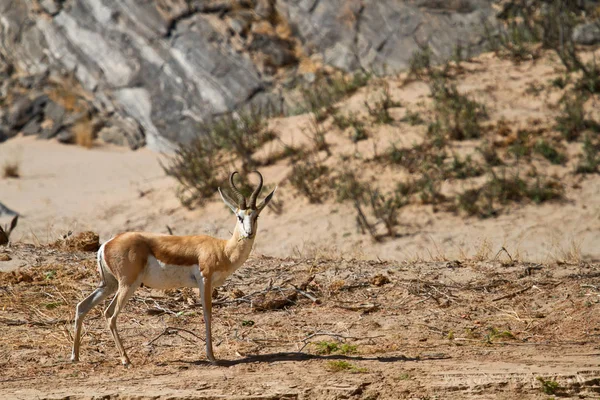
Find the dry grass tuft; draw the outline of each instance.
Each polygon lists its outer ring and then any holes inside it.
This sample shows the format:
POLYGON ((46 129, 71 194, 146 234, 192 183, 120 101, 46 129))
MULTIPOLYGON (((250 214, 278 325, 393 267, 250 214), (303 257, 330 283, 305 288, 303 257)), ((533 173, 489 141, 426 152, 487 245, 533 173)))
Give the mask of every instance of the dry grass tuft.
POLYGON ((74 137, 74 142, 78 145, 89 149, 93 147, 94 133, 94 128, 92 122, 88 119, 83 119, 75 124, 71 129, 74 137))
POLYGON ((9 161, 4 163, 3 168, 3 177, 6 178, 19 178, 20 176, 20 162, 15 160, 16 161, 9 161))
POLYGON ((98 251, 100 246, 99 239, 99 235, 91 231, 85 231, 73 236, 67 236, 66 238, 57 240, 53 245, 55 247, 66 250, 71 251, 81 251, 94 252, 98 251))

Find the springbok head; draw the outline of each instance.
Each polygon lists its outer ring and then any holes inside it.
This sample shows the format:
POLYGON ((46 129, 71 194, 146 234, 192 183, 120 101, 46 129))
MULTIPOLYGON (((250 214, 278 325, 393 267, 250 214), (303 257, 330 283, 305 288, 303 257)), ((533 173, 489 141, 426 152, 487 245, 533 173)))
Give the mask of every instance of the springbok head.
POLYGON ((12 219, 11 223, 10 228, 4 227, 0 226, 0 245, 4 245, 8 243, 9 241, 10 235, 16 226, 18 221, 18 215, 17 215, 12 219))
POLYGON ((221 191, 220 186, 218 189, 220 195, 225 204, 233 211, 237 218, 237 226, 241 234, 242 238, 254 238, 257 227, 257 218, 261 212, 271 200, 277 188, 267 195, 257 207, 256 202, 263 186, 263 176, 257 171, 252 171, 259 176, 259 182, 255 189, 252 193, 247 204, 243 194, 239 191, 234 182, 234 176, 239 172, 235 171, 229 176, 229 181, 235 200, 227 194, 221 191))

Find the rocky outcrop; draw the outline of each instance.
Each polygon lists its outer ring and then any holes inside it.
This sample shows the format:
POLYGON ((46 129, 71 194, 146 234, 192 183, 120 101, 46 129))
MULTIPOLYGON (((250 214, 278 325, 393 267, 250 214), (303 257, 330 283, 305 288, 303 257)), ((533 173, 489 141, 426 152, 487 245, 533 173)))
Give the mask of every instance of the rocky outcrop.
POLYGON ((575 27, 573 34, 573 39, 575 43, 585 45, 595 45, 600 43, 600 20, 582 24, 575 27))
POLYGON ((47 138, 73 135, 71 128, 85 120, 91 127, 91 133, 108 141, 136 148, 145 144, 156 150, 167 150, 174 143, 186 143, 196 135, 198 123, 250 103, 280 100, 280 83, 294 78, 304 60, 317 60, 317 65, 329 65, 349 72, 359 69, 393 72, 406 66, 414 50, 428 43, 440 60, 448 58, 457 45, 477 51, 483 42, 483 21, 493 20, 492 0, 327 0, 110 0, 13 0, 0 2, 0 75, 4 64, 12 84, 11 88, 0 87, 0 141, 17 133, 34 134, 47 138), (75 101, 68 103, 55 96, 56 87, 75 101), (32 79, 29 90, 18 79, 32 79), (68 94, 72 81, 74 93, 68 94))
POLYGON ((421 46, 429 45, 434 53, 441 60, 449 58, 457 46, 477 52, 483 43, 482 25, 486 22, 491 24, 493 12, 489 1, 481 0, 442 0, 397 1, 385 0, 381 1, 315 0, 296 0, 278 3, 281 11, 297 30, 305 48, 322 53, 326 63, 348 71, 360 68, 385 72, 394 72, 406 67, 413 52, 421 46))

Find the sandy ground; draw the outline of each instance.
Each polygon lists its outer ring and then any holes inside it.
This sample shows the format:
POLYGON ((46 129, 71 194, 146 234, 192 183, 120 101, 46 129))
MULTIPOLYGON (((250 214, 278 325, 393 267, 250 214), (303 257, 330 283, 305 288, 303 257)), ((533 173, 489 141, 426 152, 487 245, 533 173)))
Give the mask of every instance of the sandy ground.
POLYGON ((0 273, 0 396, 4 399, 370 399, 500 399, 597 398, 600 391, 599 264, 539 264, 490 261, 438 262, 392 262, 254 257, 223 286, 215 297, 214 320, 215 355, 222 361, 216 367, 205 361, 201 310, 195 290, 158 291, 140 288, 119 318, 119 330, 134 366, 124 370, 99 308, 92 311, 85 321, 80 363, 69 363, 73 305, 93 289, 97 280, 93 253, 66 252, 56 248, 16 245, 2 252, 25 266, 17 273, 0 273), (304 283, 303 293, 294 289, 304 283))

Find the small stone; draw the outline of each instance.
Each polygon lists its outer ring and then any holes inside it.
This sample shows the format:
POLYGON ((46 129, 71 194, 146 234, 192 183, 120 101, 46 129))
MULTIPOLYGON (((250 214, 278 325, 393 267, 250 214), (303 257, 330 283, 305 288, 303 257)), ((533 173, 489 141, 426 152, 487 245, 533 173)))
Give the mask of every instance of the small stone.
POLYGON ((13 259, 7 254, 5 253, 0 253, 0 262, 5 261, 9 261, 13 259))

